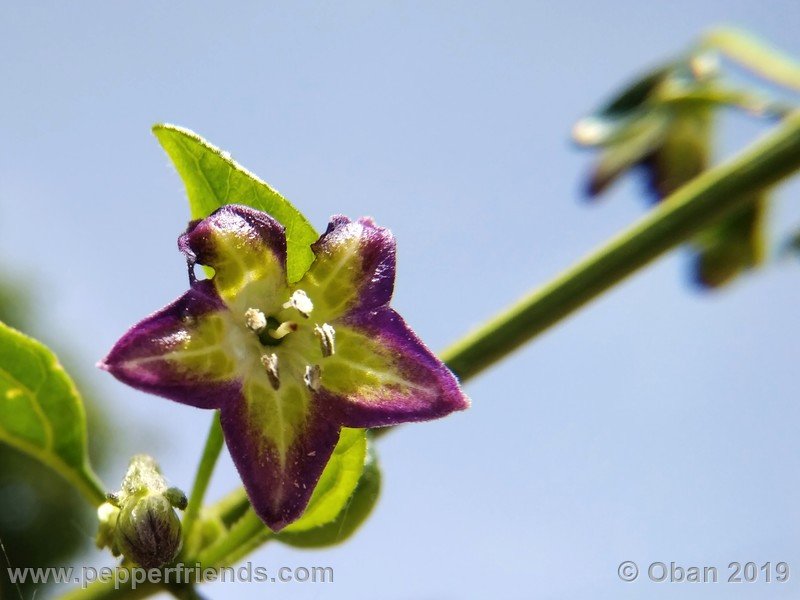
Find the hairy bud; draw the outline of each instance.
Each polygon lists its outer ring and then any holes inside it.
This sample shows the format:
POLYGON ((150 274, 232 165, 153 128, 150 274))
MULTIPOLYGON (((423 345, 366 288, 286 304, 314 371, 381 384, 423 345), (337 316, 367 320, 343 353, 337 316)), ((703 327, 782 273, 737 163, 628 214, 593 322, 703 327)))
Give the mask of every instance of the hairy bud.
POLYGON ((173 560, 181 548, 181 524, 174 508, 184 509, 186 505, 186 496, 176 488, 168 488, 157 464, 150 456, 138 455, 133 457, 119 492, 109 495, 109 500, 98 509, 100 524, 97 539, 98 546, 109 548, 115 556, 122 554, 126 560, 146 568, 159 567, 173 560))

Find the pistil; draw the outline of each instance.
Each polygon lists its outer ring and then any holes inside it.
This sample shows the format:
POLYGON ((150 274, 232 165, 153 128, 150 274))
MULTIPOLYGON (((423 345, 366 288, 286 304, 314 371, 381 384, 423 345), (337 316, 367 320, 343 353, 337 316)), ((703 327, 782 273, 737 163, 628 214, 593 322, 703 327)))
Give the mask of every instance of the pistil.
POLYGON ((280 340, 290 333, 296 331, 298 327, 297 323, 291 321, 287 321, 280 324, 276 329, 272 329, 268 330, 269 335, 276 340, 280 340))

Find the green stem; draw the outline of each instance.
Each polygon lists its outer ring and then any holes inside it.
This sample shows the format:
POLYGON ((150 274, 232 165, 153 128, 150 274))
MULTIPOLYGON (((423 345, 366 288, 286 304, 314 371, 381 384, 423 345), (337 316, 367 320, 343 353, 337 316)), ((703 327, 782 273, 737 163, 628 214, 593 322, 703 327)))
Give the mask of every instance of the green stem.
POLYGON ((751 192, 772 186, 800 168, 800 112, 795 112, 787 118, 779 129, 752 145, 733 159, 702 174, 670 196, 636 223, 556 277, 446 349, 440 356, 463 381, 472 378, 525 343, 559 322, 608 289, 672 248, 691 239, 695 234, 752 199, 751 192))
POLYGON ((188 545, 203 503, 203 500, 215 466, 223 445, 223 436, 218 412, 215 412, 207 437, 206 442, 196 475, 182 524, 185 543, 188 545))
POLYGON ((229 528, 238 520, 242 517, 249 506, 249 500, 243 487, 238 487, 213 505, 210 511, 217 516, 224 525, 229 528))
POLYGON ((251 550, 270 537, 271 532, 251 508, 232 526, 228 533, 206 549, 199 555, 198 560, 205 567, 214 567, 225 566, 231 556, 236 555, 238 559, 243 556, 241 551, 244 546, 251 550), (259 544, 254 544, 254 540, 259 540, 259 544))
POLYGON ((134 588, 130 581, 124 583, 113 580, 106 581, 97 581, 84 588, 76 588, 61 596, 59 600, 109 600, 119 598, 124 598, 127 600, 134 600, 140 598, 145 598, 163 590, 162 586, 154 583, 144 582, 138 585, 134 588))
POLYGON ((197 591, 193 583, 156 583, 149 581, 145 581, 135 584, 131 581, 130 572, 129 577, 123 580, 111 579, 107 581, 96 581, 84 588, 76 588, 61 596, 59 600, 111 600, 121 598, 132 600, 148 597, 161 591, 169 592, 173 597, 183 600, 196 600, 202 598, 197 591))
POLYGON ((99 478, 87 464, 80 476, 72 477, 67 478, 93 506, 97 507, 106 501, 106 491, 102 483, 99 478))

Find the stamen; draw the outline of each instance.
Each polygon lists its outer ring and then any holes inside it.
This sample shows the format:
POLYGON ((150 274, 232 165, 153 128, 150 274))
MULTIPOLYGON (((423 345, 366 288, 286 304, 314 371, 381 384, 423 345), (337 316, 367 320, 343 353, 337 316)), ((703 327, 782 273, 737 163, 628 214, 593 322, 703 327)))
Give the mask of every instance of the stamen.
POLYGON ((320 365, 308 365, 305 369, 304 378, 303 376, 304 382, 309 389, 313 391, 318 391, 320 386, 321 370, 320 365))
POLYGON ((267 318, 263 312, 255 308, 249 308, 245 313, 245 324, 252 332, 259 333, 267 326, 267 318))
POLYGON ((268 355, 262 355, 261 360, 262 365, 264 366, 270 382, 274 390, 278 390, 280 385, 278 365, 278 357, 275 353, 268 355))
POLYGON ((313 303, 303 290, 298 289, 291 295, 290 300, 283 304, 283 308, 295 308, 303 317, 308 318, 313 309, 313 303))
POLYGON ((281 339, 290 333, 296 331, 298 327, 297 323, 290 321, 286 321, 278 326, 275 330, 269 330, 269 335, 273 338, 277 340, 281 339))
POLYGON ((321 349, 323 357, 327 357, 333 355, 335 352, 335 329, 330 325, 325 322, 322 326, 316 325, 314 329, 314 334, 320 338, 321 349))

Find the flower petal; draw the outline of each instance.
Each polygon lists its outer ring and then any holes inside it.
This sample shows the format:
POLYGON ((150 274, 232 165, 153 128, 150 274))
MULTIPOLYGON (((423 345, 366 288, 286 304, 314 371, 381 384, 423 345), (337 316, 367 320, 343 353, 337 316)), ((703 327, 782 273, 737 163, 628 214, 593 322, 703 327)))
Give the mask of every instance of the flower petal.
POLYGON ((322 361, 319 397, 316 401, 330 407, 341 424, 348 427, 376 427, 437 418, 468 407, 470 401, 462 392, 454 375, 417 337, 398 314, 390 308, 384 307, 377 310, 358 313, 335 323, 336 338, 336 352, 322 361))
POLYGON ((196 281, 190 290, 173 303, 143 320, 128 331, 115 345, 107 357, 97 365, 121 381, 137 389, 201 408, 218 408, 239 395, 240 384, 237 380, 237 366, 229 346, 230 316, 210 281, 196 281))
POLYGON ((282 383, 278 391, 274 391, 265 377, 263 381, 255 378, 245 385, 244 394, 246 401, 232 404, 221 411, 221 424, 228 447, 256 513, 274 531, 278 531, 301 516, 338 440, 341 427, 333 422, 324 414, 312 408, 307 390, 288 381, 282 383))
POLYGON ((385 305, 391 299, 394 283, 396 242, 390 230, 377 226, 369 217, 353 222, 342 216, 333 216, 327 230, 312 247, 316 258, 309 271, 297 286, 304 289, 312 297, 315 307, 315 318, 330 320, 355 310, 365 310, 385 305))
POLYGON ((186 254, 190 267, 197 263, 214 268, 213 281, 221 297, 230 304, 237 296, 248 298, 255 295, 275 297, 277 289, 285 285, 286 245, 285 229, 278 222, 266 213, 238 205, 225 205, 206 218, 192 223, 184 234, 179 238, 179 248, 186 254))

